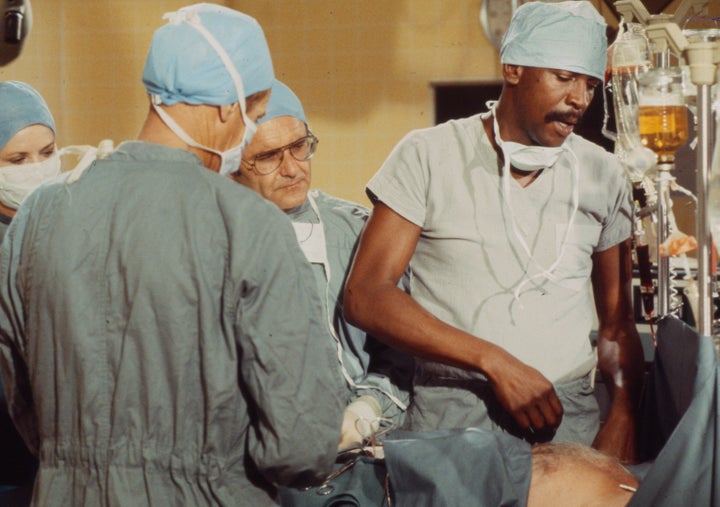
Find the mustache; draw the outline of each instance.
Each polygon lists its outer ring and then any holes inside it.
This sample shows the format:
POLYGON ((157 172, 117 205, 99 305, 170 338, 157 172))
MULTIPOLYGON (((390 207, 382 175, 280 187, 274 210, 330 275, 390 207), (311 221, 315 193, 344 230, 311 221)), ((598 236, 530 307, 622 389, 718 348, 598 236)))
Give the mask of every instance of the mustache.
POLYGON ((582 121, 583 117, 583 113, 575 111, 564 112, 556 111, 552 111, 545 116, 545 121, 548 122, 558 121, 579 126, 582 121))

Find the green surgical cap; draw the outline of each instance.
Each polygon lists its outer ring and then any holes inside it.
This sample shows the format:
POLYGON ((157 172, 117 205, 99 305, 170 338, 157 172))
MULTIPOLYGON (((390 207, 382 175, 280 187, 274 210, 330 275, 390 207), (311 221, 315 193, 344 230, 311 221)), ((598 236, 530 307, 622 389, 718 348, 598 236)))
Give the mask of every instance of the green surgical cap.
POLYGON ((301 102, 291 89, 282 82, 275 80, 271 88, 271 93, 265 115, 258 120, 258 125, 281 116, 290 116, 299 119, 307 124, 307 122, 301 102))
POLYGON ((6 81, 0 83, 0 149, 4 148, 7 143, 22 129, 35 124, 45 125, 55 133, 55 123, 52 115, 44 99, 34 88, 27 84, 19 81, 6 81))
POLYGON ((245 97, 270 88, 274 78, 274 74, 271 57, 262 28, 254 18, 229 8, 215 4, 201 3, 186 7, 174 13, 166 14, 169 22, 155 31, 144 68, 142 79, 148 93, 158 97, 165 106, 181 102, 191 104, 226 105, 239 101, 235 83, 218 52, 197 28, 206 30, 224 49, 242 80, 245 97))
POLYGON ((536 1, 523 4, 515 11, 508 30, 503 38, 500 56, 501 63, 507 64, 563 70, 591 76, 603 81, 605 73, 607 42, 605 21, 592 4, 583 0, 573 0, 564 2, 550 3, 536 1))

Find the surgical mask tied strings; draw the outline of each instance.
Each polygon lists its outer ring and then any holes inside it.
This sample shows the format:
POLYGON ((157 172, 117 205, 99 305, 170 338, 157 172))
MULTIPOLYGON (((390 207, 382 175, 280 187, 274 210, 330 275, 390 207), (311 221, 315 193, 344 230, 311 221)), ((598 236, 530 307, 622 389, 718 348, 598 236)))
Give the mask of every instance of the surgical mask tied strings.
POLYGON ((523 288, 534 279, 543 277, 548 280, 555 280, 553 273, 562 260, 571 232, 579 205, 579 163, 573 151, 565 147, 551 148, 528 146, 505 142, 500 138, 498 122, 492 107, 495 141, 503 151, 504 159, 501 187, 504 201, 506 204, 514 236, 530 260, 541 272, 525 278, 516 288, 513 294, 514 300, 518 302, 522 310, 524 308, 520 300, 520 295, 523 288), (534 170, 544 168, 551 168, 559 158, 562 152, 567 152, 573 159, 571 166, 573 173, 572 200, 572 208, 569 220, 557 258, 549 267, 545 268, 535 259, 530 248, 519 230, 512 205, 510 186, 511 175, 510 171, 511 161, 525 159, 521 165, 528 170, 534 170), (521 156, 524 151, 526 156, 521 156), (530 161, 535 158, 535 162, 530 161))
POLYGON ((238 97, 238 101, 245 125, 244 135, 239 145, 223 152, 200 144, 191 138, 168 113, 158 106, 161 102, 160 97, 152 96, 152 107, 171 130, 188 145, 200 149, 219 155, 221 159, 219 174, 225 176, 237 170, 240 164, 243 150, 250 142, 257 128, 256 124, 247 116, 244 88, 242 79, 227 53, 211 33, 203 26, 200 18, 195 11, 188 10, 164 14, 163 19, 168 19, 171 24, 187 23, 202 35, 216 52, 220 58, 234 82, 238 97))

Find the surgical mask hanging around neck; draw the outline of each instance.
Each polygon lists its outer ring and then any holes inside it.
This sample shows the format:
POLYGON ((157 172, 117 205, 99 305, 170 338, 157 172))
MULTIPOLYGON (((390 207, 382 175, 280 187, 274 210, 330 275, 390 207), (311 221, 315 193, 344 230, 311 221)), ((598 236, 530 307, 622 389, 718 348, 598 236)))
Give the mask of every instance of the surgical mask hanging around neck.
POLYGON ((35 163, 16 165, 12 165, 0 167, 0 202, 12 209, 17 209, 27 196, 34 190, 46 181, 60 173, 61 165, 61 161, 59 156, 56 152, 54 155, 43 161, 35 163))
POLYGON ((499 127, 496 116, 493 108, 493 121, 495 140, 497 144, 502 150, 506 163, 509 161, 511 166, 523 171, 529 172, 553 167, 561 155, 565 150, 564 146, 556 147, 530 146, 508 141, 504 141, 500 138, 499 127))
MULTIPOLYGON (((576 214, 579 208, 579 172, 578 161, 573 151, 563 146, 555 148, 539 147, 532 147, 510 142, 504 142, 500 137, 498 124, 493 103, 491 109, 493 116, 495 140, 503 151, 504 157, 503 170, 501 186, 503 198, 506 204, 514 236, 527 256, 530 262, 536 266, 539 272, 531 276, 526 276, 515 288, 513 296, 515 301, 520 302, 520 296, 523 288, 535 278, 555 279, 553 272, 561 262, 569 239, 576 214), (572 207, 559 253, 554 262, 548 267, 542 266, 534 257, 530 248, 519 230, 512 204, 510 188, 510 168, 511 164, 518 169, 530 171, 553 167, 561 155, 565 150, 570 155, 573 175, 572 196, 572 207)), ((523 308, 522 302, 519 307, 523 308)))
POLYGON ((216 39, 202 24, 200 17, 193 13, 185 13, 177 12, 170 21, 174 23, 186 22, 204 37, 217 53, 233 80, 237 93, 239 106, 244 120, 245 130, 240 144, 228 150, 220 151, 201 144, 192 139, 168 113, 158 106, 161 102, 158 96, 152 96, 152 106, 166 125, 181 139, 190 146, 219 155, 222 160, 218 171, 220 175, 226 176, 234 172, 239 168, 244 150, 250 142, 258 127, 247 115, 243 81, 232 61, 225 50, 216 39))

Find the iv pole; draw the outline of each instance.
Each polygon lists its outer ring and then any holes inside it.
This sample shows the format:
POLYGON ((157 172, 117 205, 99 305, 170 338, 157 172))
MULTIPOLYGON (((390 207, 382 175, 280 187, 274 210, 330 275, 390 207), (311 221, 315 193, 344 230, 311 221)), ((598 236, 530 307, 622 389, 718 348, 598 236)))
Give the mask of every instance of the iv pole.
MULTIPOLYGON (((635 18, 646 27, 648 38, 653 42, 660 66, 668 66, 670 50, 680 58, 685 56, 689 63, 691 80, 697 87, 697 131, 698 137, 696 177, 698 201, 696 215, 696 233, 698 244, 697 262, 698 266, 698 314, 695 318, 698 334, 710 337, 713 333, 713 312, 711 254, 712 239, 708 217, 708 206, 709 176, 711 161, 712 129, 711 88, 716 80, 717 65, 720 61, 720 42, 689 42, 680 29, 677 23, 681 21, 691 12, 696 13, 709 4, 711 0, 683 0, 674 16, 668 14, 650 15, 639 0, 618 0, 615 4, 616 9, 628 22, 635 18)), ((669 314, 669 262, 658 254, 658 293, 659 315, 663 316, 669 314)), ((663 196, 667 180, 661 172, 658 182, 658 246, 667 239, 667 211, 663 196)))
POLYGON ((720 62, 720 41, 714 43, 710 42, 690 42, 686 51, 692 81, 697 87, 698 134, 697 157, 697 175, 698 199, 696 229, 698 244, 698 282, 699 296, 696 323, 699 334, 710 337, 713 333, 713 320, 714 308, 712 294, 713 285, 711 259, 712 238, 709 220, 708 206, 709 182, 713 136, 711 88, 716 80, 716 64, 720 62))

